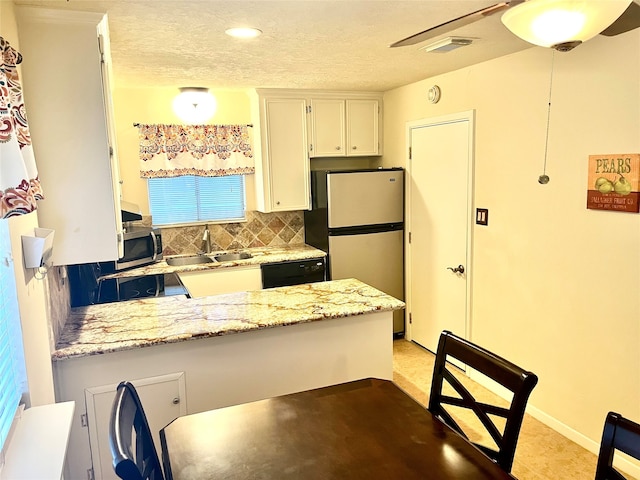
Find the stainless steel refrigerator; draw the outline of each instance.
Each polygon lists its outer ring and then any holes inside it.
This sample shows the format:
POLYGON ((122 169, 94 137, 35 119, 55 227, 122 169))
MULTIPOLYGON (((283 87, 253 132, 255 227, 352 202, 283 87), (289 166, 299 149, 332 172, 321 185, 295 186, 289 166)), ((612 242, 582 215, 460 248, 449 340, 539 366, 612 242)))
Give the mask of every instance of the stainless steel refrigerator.
MULTIPOLYGON (((404 300, 404 172, 402 168, 337 171, 311 171, 312 209, 304 212, 305 230, 305 242, 328 253, 328 279, 356 278, 396 298, 404 300)), ((401 336, 404 331, 404 310, 394 311, 394 336, 401 336)))

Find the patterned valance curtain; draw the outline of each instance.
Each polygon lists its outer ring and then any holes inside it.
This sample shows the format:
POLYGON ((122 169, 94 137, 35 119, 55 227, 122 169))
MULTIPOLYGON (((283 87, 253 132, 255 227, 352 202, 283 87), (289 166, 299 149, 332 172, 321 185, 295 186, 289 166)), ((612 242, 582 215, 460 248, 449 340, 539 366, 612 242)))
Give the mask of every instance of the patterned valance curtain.
POLYGON ((186 175, 207 176, 245 175, 254 173, 253 154, 247 125, 139 125, 140 153, 140 167, 141 177, 150 178, 182 176, 186 175))
POLYGON ((22 60, 22 56, 4 39, 0 36, 0 217, 5 218, 29 213, 36 210, 36 200, 44 199, 38 176, 22 95, 22 90, 19 80, 17 66, 22 60))

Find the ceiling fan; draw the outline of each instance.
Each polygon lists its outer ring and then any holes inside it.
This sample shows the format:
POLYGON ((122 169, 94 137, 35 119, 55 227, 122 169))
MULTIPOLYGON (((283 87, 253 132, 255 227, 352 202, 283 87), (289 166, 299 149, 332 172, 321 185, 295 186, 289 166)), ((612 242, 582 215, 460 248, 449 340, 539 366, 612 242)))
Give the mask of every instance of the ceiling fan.
POLYGON ((438 36, 443 35, 497 13, 502 12, 502 21, 508 29, 521 38, 531 43, 561 51, 567 51, 598 34, 614 36, 640 27, 640 5, 631 0, 586 1, 564 0, 512 0, 501 2, 464 15, 405 38, 390 45, 390 47, 399 47, 413 45, 438 36), (562 28, 562 32, 552 31, 546 21, 554 23, 562 28), (567 32, 574 19, 576 23, 576 31, 567 32))

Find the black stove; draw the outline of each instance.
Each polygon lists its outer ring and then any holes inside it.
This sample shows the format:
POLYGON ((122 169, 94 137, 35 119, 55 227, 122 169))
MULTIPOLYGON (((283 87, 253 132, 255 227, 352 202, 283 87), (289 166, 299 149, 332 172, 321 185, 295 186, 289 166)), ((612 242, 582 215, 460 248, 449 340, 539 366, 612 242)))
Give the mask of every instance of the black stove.
POLYGON ((73 265, 68 267, 68 271, 71 293, 71 306, 74 307, 95 304, 109 303, 143 298, 176 295, 186 295, 187 291, 174 273, 100 279, 101 276, 112 273, 98 263, 93 264, 73 265))

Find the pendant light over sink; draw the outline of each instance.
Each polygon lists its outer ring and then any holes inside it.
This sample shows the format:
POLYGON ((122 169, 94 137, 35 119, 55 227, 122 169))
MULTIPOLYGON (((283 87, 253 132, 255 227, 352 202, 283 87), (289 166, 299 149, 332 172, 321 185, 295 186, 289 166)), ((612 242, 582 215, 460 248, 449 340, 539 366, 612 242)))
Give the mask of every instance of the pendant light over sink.
POLYGON ((200 87, 181 87, 179 96, 176 96, 173 102, 173 109, 177 116, 184 122, 188 124, 204 124, 214 115, 217 107, 217 103, 215 97, 209 92, 208 88, 200 87))

